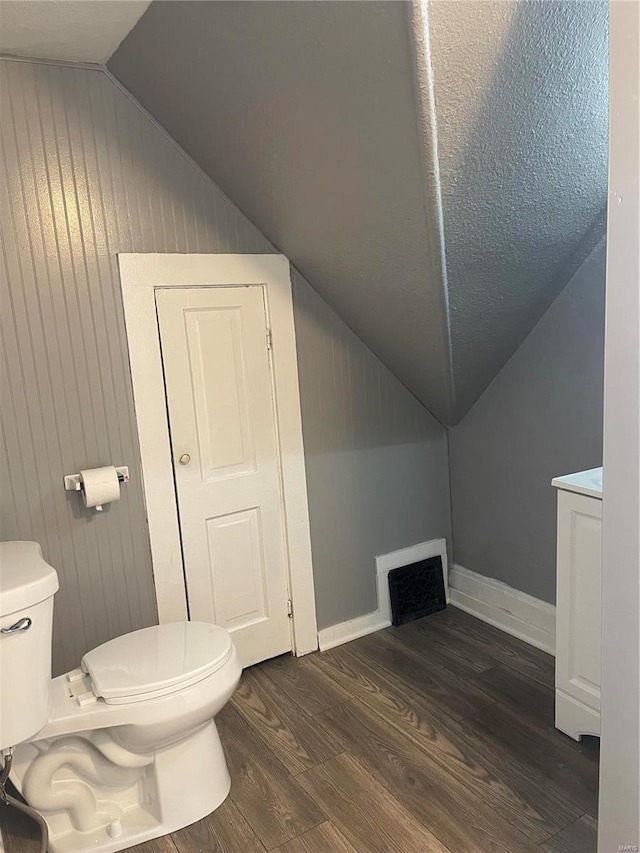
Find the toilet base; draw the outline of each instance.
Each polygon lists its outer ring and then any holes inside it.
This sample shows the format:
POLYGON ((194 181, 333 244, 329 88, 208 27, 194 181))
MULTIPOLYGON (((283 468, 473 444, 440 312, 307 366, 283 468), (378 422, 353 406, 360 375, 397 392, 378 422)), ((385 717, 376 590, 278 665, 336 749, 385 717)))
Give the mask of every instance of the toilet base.
POLYGON ((202 819, 222 804, 230 791, 230 778, 215 722, 211 720, 187 738, 145 757, 127 751, 110 739, 107 731, 90 732, 22 745, 16 748, 12 779, 27 801, 43 815, 49 828, 49 853, 115 853, 151 839, 168 834, 202 819))

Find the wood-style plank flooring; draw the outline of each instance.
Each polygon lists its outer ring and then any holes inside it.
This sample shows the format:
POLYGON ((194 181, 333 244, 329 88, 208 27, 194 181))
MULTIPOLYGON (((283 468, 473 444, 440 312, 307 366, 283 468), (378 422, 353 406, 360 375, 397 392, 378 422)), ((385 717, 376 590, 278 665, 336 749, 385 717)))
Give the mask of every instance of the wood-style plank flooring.
MULTIPOLYGON (((245 670, 239 690, 217 720, 233 780, 230 797, 213 815, 170 836, 132 848, 138 853, 362 853, 591 853, 596 850, 598 761, 598 740, 591 738, 577 744, 553 727, 553 658, 451 607, 425 619, 370 635, 332 650, 297 659, 287 655, 245 670)), ((6 853, 31 853, 38 849, 31 823, 0 804, 6 853)))

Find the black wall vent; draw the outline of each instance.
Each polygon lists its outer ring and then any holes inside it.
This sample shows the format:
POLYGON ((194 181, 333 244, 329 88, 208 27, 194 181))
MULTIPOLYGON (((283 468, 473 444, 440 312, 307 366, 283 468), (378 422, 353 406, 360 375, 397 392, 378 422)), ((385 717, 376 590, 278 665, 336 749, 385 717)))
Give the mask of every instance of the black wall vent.
POLYGON ((442 562, 441 556, 437 556, 410 564, 390 571, 388 575, 392 618, 392 624, 396 626, 425 616, 445 608, 446 604, 442 562))

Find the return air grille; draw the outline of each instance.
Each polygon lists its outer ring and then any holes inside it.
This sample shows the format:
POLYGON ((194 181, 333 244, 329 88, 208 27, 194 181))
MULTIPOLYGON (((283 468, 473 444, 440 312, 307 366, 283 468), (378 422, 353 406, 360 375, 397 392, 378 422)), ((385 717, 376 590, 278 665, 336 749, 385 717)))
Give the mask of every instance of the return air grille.
POLYGON ((446 604, 442 562, 441 556, 437 556, 410 564, 390 571, 388 576, 392 617, 392 624, 396 626, 428 615, 445 608, 446 604))

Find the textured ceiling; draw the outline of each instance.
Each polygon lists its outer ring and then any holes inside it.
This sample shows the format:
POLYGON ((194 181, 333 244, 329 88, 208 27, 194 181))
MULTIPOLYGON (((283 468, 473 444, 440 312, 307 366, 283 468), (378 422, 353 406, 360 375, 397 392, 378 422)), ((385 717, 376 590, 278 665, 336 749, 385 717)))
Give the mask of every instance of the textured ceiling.
POLYGON ((0 53, 50 59, 102 63, 108 59, 148 7, 150 0, 0 0, 0 53))
POLYGON ((428 7, 437 130, 457 411, 464 413, 498 372, 604 233, 607 192, 608 100, 608 8, 606 2, 552 2, 445 2, 438 0, 428 7))
POLYGON ((525 337, 603 231, 607 175, 607 2, 471 2, 442 0, 414 6, 400 2, 154 2, 109 62, 109 67, 279 249, 283 251, 358 334, 440 420, 453 423, 465 413, 525 337))

